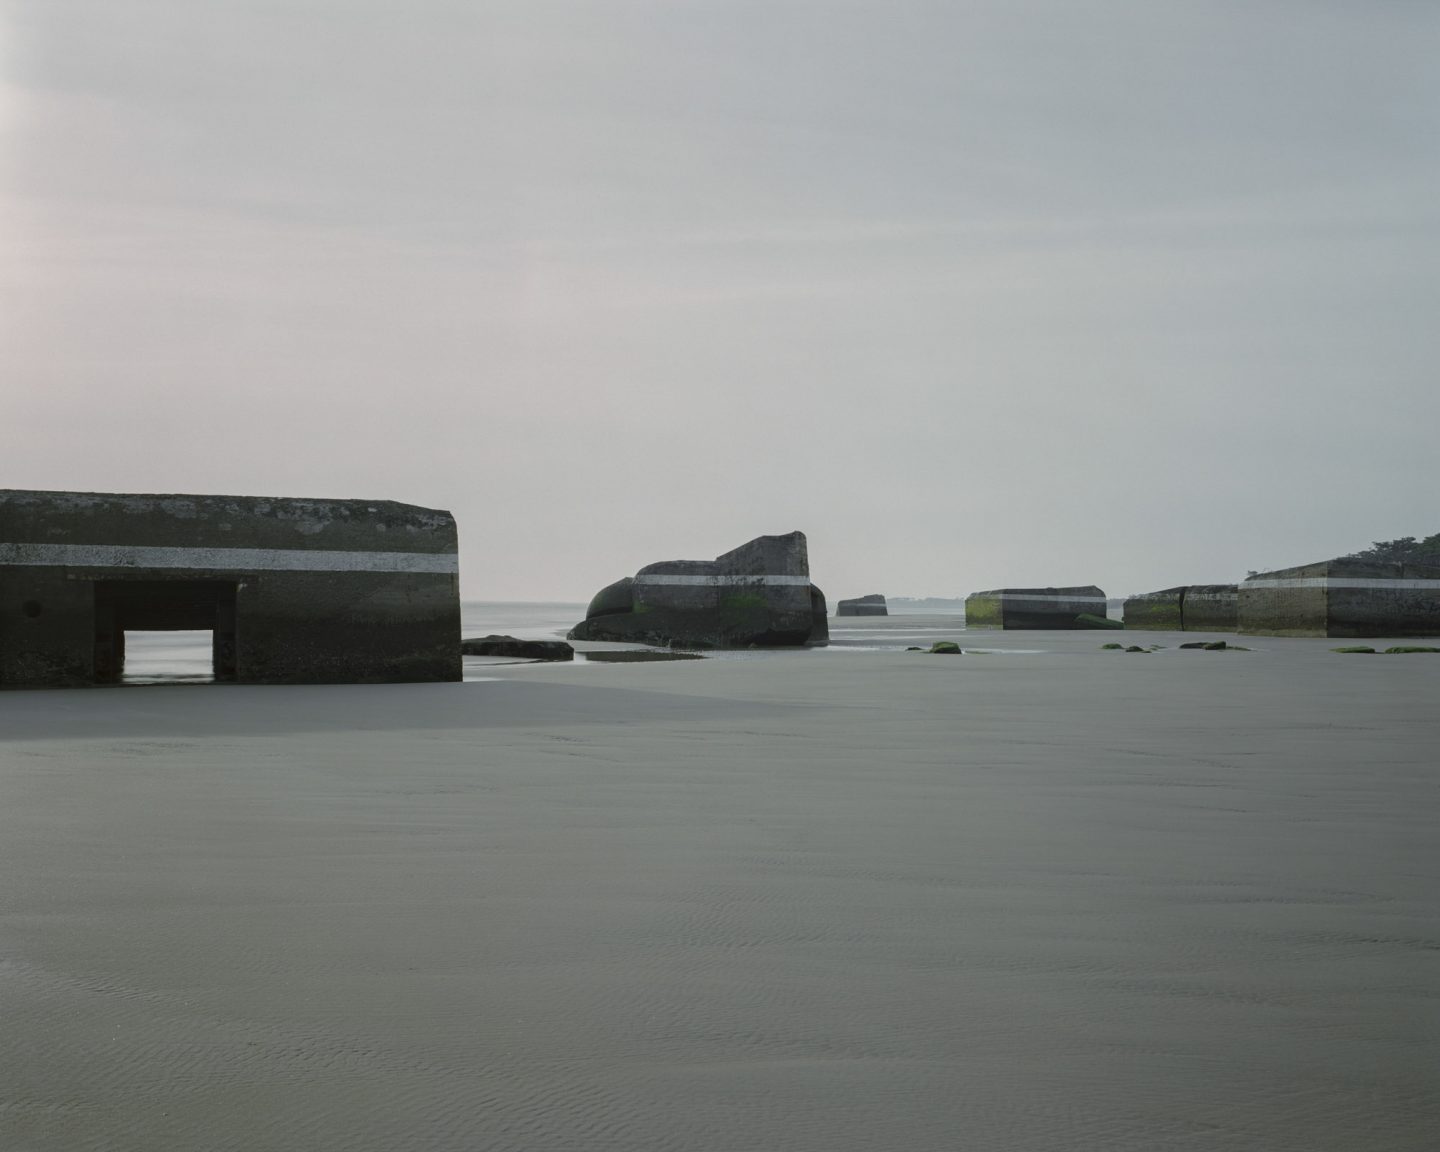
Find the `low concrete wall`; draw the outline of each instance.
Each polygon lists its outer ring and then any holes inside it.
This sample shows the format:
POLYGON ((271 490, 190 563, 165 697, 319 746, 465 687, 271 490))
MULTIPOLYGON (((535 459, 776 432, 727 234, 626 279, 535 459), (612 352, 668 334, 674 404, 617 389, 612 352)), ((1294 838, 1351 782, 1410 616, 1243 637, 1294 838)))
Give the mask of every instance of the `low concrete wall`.
POLYGON ((1240 585, 1238 603, 1239 630, 1244 633, 1268 635, 1323 636, 1338 638, 1440 636, 1440 568, 1420 565, 1387 564, 1339 559, 1256 575, 1240 585))
POLYGON ((842 600, 837 603, 836 617, 858 616, 888 616, 888 609, 885 597, 881 594, 870 594, 860 597, 842 600))
POLYGON ((593 599, 585 621, 570 631, 571 640, 608 640, 715 647, 788 646, 817 642, 813 590, 808 571, 808 551, 804 533, 795 532, 784 535, 760 537, 711 561, 664 561, 642 567, 628 583, 629 609, 624 611, 625 581, 612 585, 593 599))
POLYGON ((1123 617, 1126 629, 1174 631, 1235 631, 1237 626, 1237 590, 1235 585, 1191 585, 1172 588, 1128 598, 1124 602, 1123 617))
POLYGON ((1177 631, 1183 630, 1182 600, 1186 591, 1186 587, 1177 587, 1132 597, 1125 599, 1123 607, 1123 621, 1126 629, 1177 631))
POLYGON ((461 679, 456 522, 447 512, 382 501, 291 500, 249 497, 0 491, 0 687, 91 684, 117 673, 125 628, 210 627, 226 651, 226 675, 248 683, 428 681, 461 679))
POLYGON ((1191 585, 1186 588, 1182 605, 1183 631, 1236 632, 1238 625, 1237 609, 1238 601, 1238 589, 1236 584, 1222 585, 1191 585))
POLYGON ((1052 630, 1072 630, 1086 627, 1077 618, 1084 613, 1105 619, 1107 610, 1106 595, 1096 586, 997 589, 971 594, 966 600, 966 628, 986 628, 1052 630))

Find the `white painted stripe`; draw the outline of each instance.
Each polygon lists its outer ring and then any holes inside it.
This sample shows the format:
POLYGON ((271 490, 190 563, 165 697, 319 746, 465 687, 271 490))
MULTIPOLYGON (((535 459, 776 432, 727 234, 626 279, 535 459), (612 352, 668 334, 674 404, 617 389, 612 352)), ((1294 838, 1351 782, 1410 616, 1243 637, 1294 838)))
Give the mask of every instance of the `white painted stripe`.
POLYGON ((635 585, 679 586, 694 586, 707 587, 744 585, 807 586, 811 583, 809 576, 775 575, 693 574, 647 574, 635 576, 634 581, 635 585))
POLYGON ((1073 604, 1099 605, 1104 606, 1106 602, 1105 598, 1078 596, 1038 595, 1018 594, 973 594, 968 599, 983 601, 992 601, 1008 604, 1035 602, 1073 604))
POLYGON ((20 544, 0 544, 0 565, 242 571, 280 571, 458 573, 458 556, 454 553, 433 553, 238 548, 153 547, 108 545, 20 544))
POLYGON ((1382 578, 1356 579, 1315 577, 1309 578, 1275 579, 1248 579, 1241 587, 1246 589, 1261 588, 1288 589, 1365 589, 1381 591, 1431 589, 1440 591, 1440 579, 1386 579, 1382 578))

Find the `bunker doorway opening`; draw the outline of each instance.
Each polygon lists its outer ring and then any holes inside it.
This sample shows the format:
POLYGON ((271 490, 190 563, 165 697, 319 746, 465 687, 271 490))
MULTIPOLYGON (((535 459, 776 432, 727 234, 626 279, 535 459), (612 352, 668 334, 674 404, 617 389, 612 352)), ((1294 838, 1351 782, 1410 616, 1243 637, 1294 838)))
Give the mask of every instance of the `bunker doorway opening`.
POLYGON ((97 684, 174 682, 234 682, 237 676, 236 582, 203 580, 124 579, 95 582, 94 674, 97 684), (127 634, 166 632, 167 636, 135 636, 134 657, 127 668, 127 634), (208 669, 204 652, 208 633, 208 669))

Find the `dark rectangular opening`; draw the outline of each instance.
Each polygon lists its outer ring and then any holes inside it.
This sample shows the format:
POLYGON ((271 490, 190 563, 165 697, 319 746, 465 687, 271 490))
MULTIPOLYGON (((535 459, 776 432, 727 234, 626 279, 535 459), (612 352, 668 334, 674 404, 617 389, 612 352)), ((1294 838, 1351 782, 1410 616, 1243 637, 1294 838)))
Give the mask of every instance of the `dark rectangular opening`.
MULTIPOLYGON (((95 583, 95 639, 94 668, 97 683, 121 683, 125 678, 126 632, 208 632, 211 636, 211 669, 215 683, 236 680, 236 581, 215 581, 138 579, 99 581, 95 583)), ((176 675, 177 680, 195 677, 176 675)))

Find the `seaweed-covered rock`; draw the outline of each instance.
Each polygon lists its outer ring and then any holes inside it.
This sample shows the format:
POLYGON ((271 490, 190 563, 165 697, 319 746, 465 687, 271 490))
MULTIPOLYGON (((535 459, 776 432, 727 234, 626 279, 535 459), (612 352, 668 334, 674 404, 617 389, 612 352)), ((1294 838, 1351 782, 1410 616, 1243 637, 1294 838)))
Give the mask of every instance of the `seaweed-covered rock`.
POLYGON ((524 658, 554 661, 569 661, 574 659, 574 648, 567 642, 555 640, 525 640, 503 635, 491 635, 486 637, 463 639, 461 645, 462 655, 524 658))
POLYGON ((962 654, 962 650, 959 644, 949 641, 939 641, 934 643, 928 651, 932 654, 962 654))
POLYGON ((807 541, 802 531, 784 535, 759 537, 710 561, 664 561, 642 567, 635 575, 604 588, 592 601, 585 620, 568 633, 571 640, 624 641, 693 648, 731 648, 818 645, 828 643, 824 595, 809 580, 807 541))

